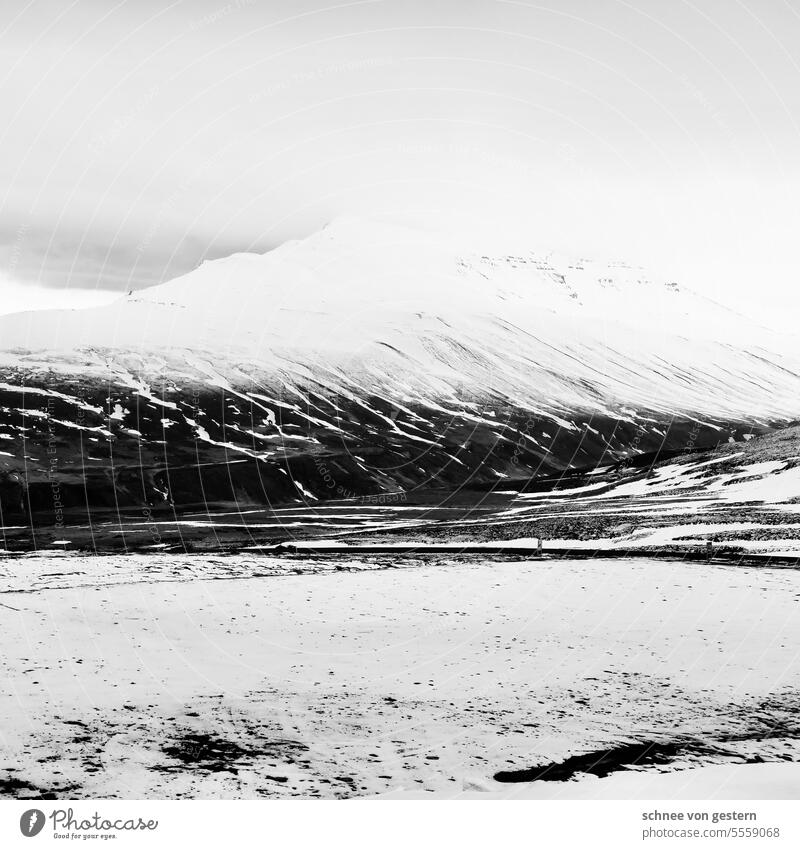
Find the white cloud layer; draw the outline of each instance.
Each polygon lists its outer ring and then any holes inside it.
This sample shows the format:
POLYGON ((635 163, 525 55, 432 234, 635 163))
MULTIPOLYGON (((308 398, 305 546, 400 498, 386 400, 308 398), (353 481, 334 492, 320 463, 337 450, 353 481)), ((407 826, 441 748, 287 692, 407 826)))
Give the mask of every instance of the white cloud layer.
POLYGON ((0 315, 52 309, 79 309, 107 304, 120 297, 120 292, 97 289, 83 289, 59 287, 55 288, 39 286, 35 284, 18 281, 0 273, 0 315))

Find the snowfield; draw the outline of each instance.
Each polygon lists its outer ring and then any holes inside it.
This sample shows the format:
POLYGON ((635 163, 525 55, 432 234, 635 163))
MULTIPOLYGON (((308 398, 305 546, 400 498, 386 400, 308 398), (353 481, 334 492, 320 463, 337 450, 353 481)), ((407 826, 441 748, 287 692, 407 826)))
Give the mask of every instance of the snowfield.
MULTIPOLYGON (((166 558, 149 573, 150 557, 136 557, 125 582, 105 582, 113 559, 59 556, 36 568, 52 574, 23 587, 16 577, 3 578, 0 636, 4 647, 3 750, 0 791, 16 798, 233 798, 402 795, 561 798, 582 797, 797 798, 796 761, 800 755, 798 571, 635 560, 441 563, 405 569, 355 571, 256 577, 258 558, 233 559, 228 571, 174 556, 168 581, 166 558)), ((26 558, 16 561, 14 576, 25 572, 26 558)))

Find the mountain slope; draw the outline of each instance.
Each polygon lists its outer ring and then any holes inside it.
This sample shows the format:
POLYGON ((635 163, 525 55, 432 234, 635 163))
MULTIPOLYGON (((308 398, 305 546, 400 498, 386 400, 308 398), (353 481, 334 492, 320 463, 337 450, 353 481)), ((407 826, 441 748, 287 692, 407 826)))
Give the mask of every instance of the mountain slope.
POLYGON ((362 527, 337 533, 333 527, 328 542, 317 538, 289 540, 294 546, 315 550, 381 545, 404 546, 445 545, 460 547, 466 552, 486 545, 508 543, 510 549, 533 549, 541 538, 545 551, 618 553, 652 551, 675 554, 718 553, 731 560, 742 555, 796 559, 800 552, 800 424, 761 436, 655 462, 641 454, 639 462, 624 462, 531 485, 524 492, 507 492, 505 501, 484 502, 480 515, 468 509, 437 515, 431 511, 428 520, 404 527, 399 521, 379 528, 362 527), (712 553, 705 548, 710 541, 712 553))
POLYGON ((526 254, 494 257, 409 229, 347 219, 265 255, 241 254, 206 264, 186 276, 94 309, 0 317, 0 492, 4 512, 54 515, 61 510, 141 505, 144 510, 224 502, 251 504, 478 485, 604 463, 643 451, 687 449, 760 432, 798 417, 800 361, 793 339, 770 334, 731 312, 675 285, 651 279, 637 269, 526 254))

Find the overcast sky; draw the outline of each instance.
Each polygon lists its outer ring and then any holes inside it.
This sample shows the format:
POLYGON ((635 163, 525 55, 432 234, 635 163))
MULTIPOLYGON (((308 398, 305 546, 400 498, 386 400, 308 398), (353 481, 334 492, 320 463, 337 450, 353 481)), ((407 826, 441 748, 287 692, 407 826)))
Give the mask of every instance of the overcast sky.
POLYGON ((549 0, 368 0, 334 3, 311 0, 195 0, 191 2, 36 0, 3 4, 0 14, 0 88, 6 116, 0 129, 0 283, 17 295, 34 284, 123 290, 169 279, 204 259, 240 250, 264 250, 312 231, 337 215, 353 213, 435 221, 490 240, 502 233, 520 246, 636 261, 703 292, 785 323, 800 300, 795 246, 800 228, 800 7, 791 0, 549 0))

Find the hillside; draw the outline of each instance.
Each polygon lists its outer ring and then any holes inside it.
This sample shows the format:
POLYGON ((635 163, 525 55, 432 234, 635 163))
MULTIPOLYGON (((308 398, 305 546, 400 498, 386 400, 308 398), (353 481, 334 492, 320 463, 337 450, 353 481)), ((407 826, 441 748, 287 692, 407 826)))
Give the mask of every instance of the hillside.
MULTIPOLYGON (((545 486, 529 486, 529 491, 507 492, 507 501, 477 515, 434 520, 411 529, 401 527, 339 535, 331 544, 359 545, 408 541, 418 544, 448 542, 469 549, 475 544, 502 543, 531 548, 541 537, 547 549, 624 551, 670 550, 687 552, 713 543, 713 552, 731 555, 751 553, 795 557, 800 555, 800 426, 795 425, 778 432, 654 462, 642 463, 623 462, 592 470, 565 475, 545 486)), ((308 544, 324 548, 318 540, 308 544)))
POLYGON ((771 334, 717 304, 635 268, 530 253, 493 256, 416 231, 348 219, 264 255, 240 254, 205 264, 186 276, 94 309, 31 313, 0 317, 0 505, 5 516, 32 514, 43 525, 66 516, 136 507, 150 514, 232 504, 241 508, 466 487, 486 488, 613 462, 642 453, 712 446, 784 425, 800 414, 800 358, 793 338, 771 334))

